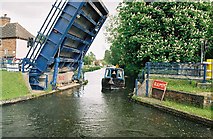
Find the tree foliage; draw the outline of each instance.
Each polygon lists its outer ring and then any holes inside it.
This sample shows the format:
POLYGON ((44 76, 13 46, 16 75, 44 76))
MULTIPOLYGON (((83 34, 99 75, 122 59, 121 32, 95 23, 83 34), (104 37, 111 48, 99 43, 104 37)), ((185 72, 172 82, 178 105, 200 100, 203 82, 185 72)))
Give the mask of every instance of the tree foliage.
POLYGON ((88 54, 84 56, 84 60, 83 60, 85 65, 91 65, 96 59, 96 57, 93 52, 89 52, 88 54))
POLYGON ((112 63, 111 58, 111 51, 110 50, 106 50, 105 53, 104 57, 104 61, 108 64, 111 64, 112 63))
POLYGON ((112 64, 116 64, 125 65, 127 69, 131 72, 137 71, 143 67, 145 63, 149 61, 154 62, 198 62, 200 59, 200 49, 203 42, 202 40, 206 40, 208 43, 209 50, 212 50, 212 18, 212 8, 211 3, 205 2, 136 2, 136 0, 133 0, 133 2, 121 2, 118 8, 119 12, 118 17, 111 17, 111 21, 107 27, 107 31, 110 32, 108 36, 108 40, 111 44, 111 49, 112 64))

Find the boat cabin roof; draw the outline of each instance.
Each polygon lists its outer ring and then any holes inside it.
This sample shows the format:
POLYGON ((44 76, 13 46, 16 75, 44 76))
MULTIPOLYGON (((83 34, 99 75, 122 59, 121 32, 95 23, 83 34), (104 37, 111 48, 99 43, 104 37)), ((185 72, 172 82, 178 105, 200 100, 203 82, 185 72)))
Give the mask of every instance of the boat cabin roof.
POLYGON ((107 67, 105 71, 105 76, 103 77, 108 78, 115 78, 124 80, 124 70, 121 68, 107 67))
POLYGON ((121 68, 107 67, 106 70, 108 69, 111 70, 122 70, 123 72, 123 69, 121 68))

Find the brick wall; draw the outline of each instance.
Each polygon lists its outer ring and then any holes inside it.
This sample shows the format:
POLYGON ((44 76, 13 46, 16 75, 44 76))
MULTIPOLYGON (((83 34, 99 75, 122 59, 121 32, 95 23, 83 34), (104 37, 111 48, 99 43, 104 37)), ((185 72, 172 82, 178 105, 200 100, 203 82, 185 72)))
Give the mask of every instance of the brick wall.
MULTIPOLYGON (((164 100, 171 100, 179 103, 186 104, 194 105, 194 106, 203 108, 204 107, 213 107, 213 101, 212 103, 213 97, 213 96, 211 92, 204 92, 204 94, 194 94, 177 91, 170 90, 166 90, 165 97, 164 95, 164 100)), ((152 89, 151 85, 153 84, 153 80, 151 78, 149 81, 149 97, 152 97, 161 100, 161 99, 163 92, 164 91, 153 88, 155 89, 152 89)), ((139 82, 138 87, 138 96, 143 96, 144 98, 146 91, 146 79, 141 85, 139 82)))
POLYGON ((0 49, 0 57, 5 57, 5 52, 4 52, 6 48, 8 51, 7 57, 8 56, 15 56, 16 53, 12 53, 16 50, 16 39, 14 38, 15 39, 11 38, 13 39, 2 39, 0 49))
MULTIPOLYGON (((189 104, 197 107, 201 107, 202 108, 206 106, 210 106, 212 104, 206 102, 208 98, 204 96, 200 95, 187 93, 176 91, 170 90, 166 90, 165 97, 164 95, 164 100, 170 100, 180 103, 185 104, 189 104)), ((152 97, 154 98, 161 99, 163 91, 157 89, 153 89, 152 93, 152 97)))

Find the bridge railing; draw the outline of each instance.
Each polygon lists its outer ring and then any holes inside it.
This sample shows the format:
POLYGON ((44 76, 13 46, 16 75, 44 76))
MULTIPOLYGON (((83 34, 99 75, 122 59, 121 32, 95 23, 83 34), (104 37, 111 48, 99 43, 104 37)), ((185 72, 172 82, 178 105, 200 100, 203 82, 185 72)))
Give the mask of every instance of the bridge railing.
POLYGON ((138 82, 143 83, 145 80, 146 78, 146 96, 148 96, 149 86, 149 81, 150 75, 155 76, 160 76, 172 78, 185 79, 196 80, 200 80, 204 83, 206 82, 207 66, 207 64, 205 63, 171 63, 163 62, 161 63, 147 62, 142 72, 136 80, 135 83, 135 93, 137 96, 138 86, 138 82))
POLYGON ((147 63, 146 67, 149 69, 149 73, 152 74, 163 74, 172 75, 181 76, 179 75, 185 76, 194 77, 202 77, 204 73, 204 65, 201 63, 147 63), (148 66, 150 67, 147 67, 148 66))
POLYGON ((42 26, 38 32, 37 36, 36 36, 31 45, 30 49, 27 54, 24 63, 25 61, 24 66, 27 65, 29 66, 25 67, 26 71, 29 67, 33 66, 32 65, 35 61, 38 56, 38 55, 46 41, 57 20, 58 19, 61 12, 67 2, 62 0, 58 1, 56 0, 54 4, 53 4, 51 9, 42 26))

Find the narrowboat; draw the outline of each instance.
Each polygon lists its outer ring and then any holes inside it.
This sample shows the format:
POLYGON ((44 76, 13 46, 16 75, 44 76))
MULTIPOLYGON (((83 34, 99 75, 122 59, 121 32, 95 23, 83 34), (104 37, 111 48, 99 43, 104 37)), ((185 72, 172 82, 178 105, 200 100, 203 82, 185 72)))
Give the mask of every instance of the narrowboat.
POLYGON ((105 71, 104 78, 102 78, 102 89, 110 89, 108 90, 116 89, 120 89, 125 87, 125 83, 124 70, 121 68, 107 67, 105 71))

